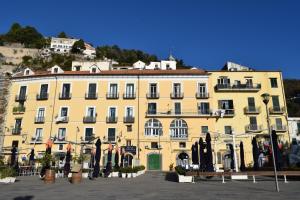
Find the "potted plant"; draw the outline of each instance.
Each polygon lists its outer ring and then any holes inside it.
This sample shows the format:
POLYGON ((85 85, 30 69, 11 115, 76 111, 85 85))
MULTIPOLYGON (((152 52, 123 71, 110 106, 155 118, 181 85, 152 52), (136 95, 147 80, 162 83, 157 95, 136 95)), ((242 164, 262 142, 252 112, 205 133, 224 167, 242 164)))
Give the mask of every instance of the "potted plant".
POLYGON ((178 177, 178 182, 182 182, 184 183, 188 182, 192 182, 193 177, 191 176, 185 176, 186 171, 185 170, 182 166, 176 166, 175 169, 176 173, 177 171, 178 177))
POLYGON ((132 178, 132 168, 131 167, 127 167, 126 174, 127 172, 127 178, 132 178))
POLYGON ((119 173, 120 171, 121 175, 122 178, 126 178, 127 175, 126 172, 127 169, 125 168, 120 168, 119 173))
POLYGON ((132 176, 133 178, 137 177, 138 168, 137 167, 133 167, 132 170, 132 176))
POLYGON ((2 169, 1 168, 0 175, 0 183, 14 183, 16 179, 16 172, 13 168, 9 167, 7 167, 2 169))
POLYGON ((82 171, 82 178, 88 178, 89 170, 90 169, 87 169, 83 168, 82 171))
POLYGON ((55 170, 50 168, 52 167, 51 166, 54 161, 54 160, 51 154, 48 154, 46 152, 41 160, 42 168, 43 169, 45 170, 44 182, 47 183, 54 183, 55 181, 55 170))

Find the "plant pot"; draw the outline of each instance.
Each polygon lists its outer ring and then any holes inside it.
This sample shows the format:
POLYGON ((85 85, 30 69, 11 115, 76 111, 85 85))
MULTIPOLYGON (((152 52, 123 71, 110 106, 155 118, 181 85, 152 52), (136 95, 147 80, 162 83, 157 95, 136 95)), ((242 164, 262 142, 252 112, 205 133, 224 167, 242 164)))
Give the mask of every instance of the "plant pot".
POLYGON ((122 173, 122 178, 126 178, 127 174, 126 173, 122 173))
POLYGON ((86 172, 84 173, 82 173, 82 178, 88 178, 88 173, 86 172))
POLYGON ((71 179, 71 183, 76 184, 81 182, 82 180, 82 171, 78 171, 80 172, 74 173, 73 171, 71 179))
POLYGON ((119 177, 119 172, 112 172, 111 175, 112 173, 112 177, 119 177))
POLYGON ((178 175, 178 182, 185 183, 191 183, 193 179, 193 177, 191 176, 178 175))
POLYGON ((137 173, 132 173, 132 177, 134 178, 137 177, 137 173))
POLYGON ((0 179, 0 183, 6 183, 4 184, 14 183, 16 179, 16 177, 5 177, 7 178, 0 179))
POLYGON ((44 179, 44 183, 50 184, 55 183, 55 177, 56 175, 55 170, 47 169, 45 175, 44 179))
POLYGON ((127 178, 132 178, 132 173, 127 173, 127 178))

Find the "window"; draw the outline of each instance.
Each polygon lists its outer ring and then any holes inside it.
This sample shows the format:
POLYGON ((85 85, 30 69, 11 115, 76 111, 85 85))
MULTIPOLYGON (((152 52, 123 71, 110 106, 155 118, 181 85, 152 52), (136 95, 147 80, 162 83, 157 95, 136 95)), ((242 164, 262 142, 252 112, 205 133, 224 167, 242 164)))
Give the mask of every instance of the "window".
POLYGON ((132 146, 131 141, 132 140, 126 140, 126 146, 132 146))
POLYGON ((249 119, 250 121, 250 128, 249 126, 250 130, 257 130, 258 128, 257 124, 257 120, 256 117, 251 116, 249 119))
POLYGON ((62 98, 66 98, 70 97, 70 91, 71 85, 68 83, 64 83, 62 89, 62 98))
POLYGON ((126 125, 127 127, 127 132, 132 132, 132 125, 126 125))
POLYGON ((68 107, 62 107, 61 109, 60 116, 63 117, 67 117, 68 115, 68 107))
POLYGON ((95 83, 89 83, 88 88, 88 93, 87 98, 90 99, 96 99, 97 97, 97 84, 95 83))
POLYGON ((116 129, 114 128, 108 128, 108 142, 115 142, 116 136, 116 129))
POLYGON ((166 64, 166 69, 170 69, 170 64, 166 64))
POLYGON ((126 96, 130 97, 134 95, 134 84, 130 83, 131 84, 126 84, 126 96))
POLYGON ((275 119, 276 125, 276 130, 282 130, 283 128, 282 123, 282 119, 281 118, 277 118, 275 119))
POLYGON ((21 130, 22 120, 21 118, 17 118, 19 119, 15 119, 15 127, 14 125, 15 131, 19 132, 21 130))
POLYGON ((116 118, 116 108, 114 107, 110 107, 109 110, 109 117, 112 118, 116 118))
POLYGON ((88 107, 87 110, 87 117, 95 117, 96 113, 95 111, 95 107, 88 107))
POLYGON ((209 126, 201 126, 201 133, 204 134, 208 133, 209 132, 208 127, 209 126))
POLYGON ((247 78, 246 81, 246 87, 249 88, 253 88, 253 80, 251 78, 247 78))
POLYGON ((96 68, 94 66, 92 69, 92 73, 96 73, 96 68))
POLYGON ((48 84, 42 84, 40 90, 40 97, 45 98, 47 97, 48 91, 48 84))
POLYGON ((233 100, 219 100, 218 103, 219 109, 225 110, 225 114, 234 114, 233 100))
POLYGON ((27 70, 25 71, 25 75, 29 75, 29 72, 31 71, 27 70))
POLYGON ((59 128, 58 131, 57 140, 60 141, 65 141, 66 139, 66 128, 59 128))
POLYGON ((156 136, 160 135, 161 136, 163 132, 162 131, 162 125, 160 121, 156 119, 149 119, 145 124, 145 135, 148 136, 156 136))
POLYGON ((173 138, 184 138, 184 139, 188 138, 188 128, 187 124, 184 120, 180 119, 176 119, 172 121, 170 125, 170 136, 173 138))
POLYGON ((207 102, 202 102, 198 104, 198 113, 201 114, 207 114, 205 115, 210 114, 209 105, 209 103, 207 102))
POLYGON ((255 105, 255 101, 254 97, 248 97, 248 110, 254 112, 256 110, 255 105))
POLYGON ((200 96, 205 96, 207 92, 206 89, 206 83, 198 83, 198 92, 200 96))
MULTIPOLYGON (((54 68, 54 73, 58 73, 58 68, 54 68)), ((59 51, 59 50, 58 49, 58 51, 59 51)))
POLYGON ((158 89, 157 88, 157 84, 155 83, 151 83, 149 86, 149 92, 151 97, 155 97, 157 95, 158 89))
POLYGON ((229 87, 230 85, 230 79, 227 78, 229 77, 219 77, 217 81, 218 82, 218 86, 221 87, 229 87))
POLYGON ((181 114, 181 103, 179 102, 175 102, 174 105, 175 110, 175 114, 181 114))
POLYGON ((19 95, 20 100, 21 99, 25 99, 26 96, 27 86, 21 86, 20 88, 19 95))
POLYGON ((63 150, 63 144, 59 144, 58 146, 58 150, 61 151, 63 150))
POLYGON ((173 86, 173 93, 175 97, 177 97, 181 96, 181 84, 179 83, 174 83, 173 86))
POLYGON ((12 143, 12 147, 16 147, 17 149, 19 141, 17 140, 13 140, 12 143))
POLYGON ((110 84, 109 92, 112 96, 116 96, 118 92, 118 85, 116 84, 110 84))
POLYGON ((179 148, 186 148, 186 142, 179 142, 179 148))
POLYGON ((158 149, 159 145, 158 147, 158 142, 151 142, 151 149, 158 149))
POLYGON ((278 78, 270 78, 271 88, 278 88, 277 79, 278 78))
POLYGON ((280 110, 279 97, 277 96, 272 96, 273 110, 276 111, 280 111, 281 109, 280 110))
POLYGON ((44 118, 45 114, 45 108, 39 108, 38 110, 37 117, 40 118, 44 118))
POLYGON ((217 164, 222 164, 222 153, 221 152, 217 152, 217 164))
POLYGON ((156 103, 148 103, 148 114, 156 114, 157 110, 157 108, 156 103))
POLYGON ((37 141, 42 141, 43 133, 43 129, 41 128, 36 128, 34 140, 37 141))
POLYGON ((78 71, 80 71, 81 66, 75 66, 75 70, 78 71))
POLYGON ((125 116, 128 117, 133 117, 133 107, 126 107, 126 111, 125 116))
POLYGON ((230 126, 226 126, 224 127, 225 131, 225 134, 232 134, 232 127, 230 126))
POLYGON ((87 141, 91 141, 93 138, 93 128, 85 128, 85 136, 84 140, 87 141))

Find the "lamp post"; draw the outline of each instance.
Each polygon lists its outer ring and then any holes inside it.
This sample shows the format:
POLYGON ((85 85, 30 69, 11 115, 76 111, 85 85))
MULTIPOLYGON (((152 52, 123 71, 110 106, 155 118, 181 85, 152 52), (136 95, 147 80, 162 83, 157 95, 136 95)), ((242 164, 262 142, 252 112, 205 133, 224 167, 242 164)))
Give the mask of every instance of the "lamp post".
POLYGON ((261 95, 262 98, 266 108, 267 117, 267 121, 268 129, 271 145, 272 151, 273 165, 274 169, 275 183, 277 192, 279 192, 278 180, 277 176, 277 172, 275 160, 274 149, 272 138, 271 132, 270 123, 269 115, 268 106, 267 106, 269 102, 270 96, 268 93, 265 93, 261 95))

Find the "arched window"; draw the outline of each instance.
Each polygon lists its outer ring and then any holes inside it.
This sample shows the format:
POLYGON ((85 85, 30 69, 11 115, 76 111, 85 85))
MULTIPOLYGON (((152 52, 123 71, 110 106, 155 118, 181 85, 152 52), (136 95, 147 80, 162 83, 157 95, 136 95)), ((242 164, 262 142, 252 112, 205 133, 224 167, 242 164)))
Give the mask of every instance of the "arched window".
POLYGON ((187 139, 188 137, 188 127, 186 121, 185 121, 181 119, 176 119, 172 121, 170 125, 170 134, 171 138, 187 139))
POLYGON ((149 119, 145 124, 145 135, 148 136, 156 136, 160 135, 161 136, 163 131, 162 130, 162 125, 160 121, 156 119, 149 119))

